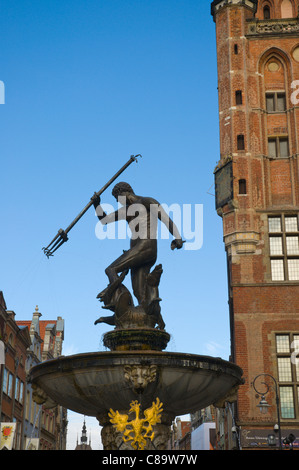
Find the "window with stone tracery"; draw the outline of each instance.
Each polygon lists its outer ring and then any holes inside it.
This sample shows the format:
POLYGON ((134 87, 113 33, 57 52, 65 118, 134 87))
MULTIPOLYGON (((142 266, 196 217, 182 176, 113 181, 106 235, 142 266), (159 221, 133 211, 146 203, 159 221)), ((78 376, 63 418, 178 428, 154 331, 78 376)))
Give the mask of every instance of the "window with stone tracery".
POLYGON ((298 214, 292 215, 272 216, 268 218, 269 244, 271 271, 271 275, 272 281, 299 281, 299 235, 298 214))
POLYGON ((284 419, 293 419, 299 417, 299 357, 297 357, 299 352, 299 334, 289 333, 285 333, 281 334, 276 334, 276 348, 277 370, 279 392, 281 417, 284 419))
POLYGON ((286 111, 286 95, 285 91, 281 91, 279 92, 266 92, 266 108, 267 112, 270 112, 281 113, 286 111))
POLYGON ((288 138, 289 137, 286 136, 282 137, 269 137, 268 140, 268 156, 271 158, 285 158, 289 157, 289 145, 288 138))

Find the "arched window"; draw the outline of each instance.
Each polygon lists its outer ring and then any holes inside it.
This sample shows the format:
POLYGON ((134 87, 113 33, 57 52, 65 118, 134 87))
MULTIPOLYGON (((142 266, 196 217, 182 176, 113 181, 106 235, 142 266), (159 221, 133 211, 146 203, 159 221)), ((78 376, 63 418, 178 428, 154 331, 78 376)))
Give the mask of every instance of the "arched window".
POLYGON ((293 16, 293 11, 292 4, 290 0, 283 0, 281 4, 281 17, 284 18, 292 18, 293 16))
POLYGON ((263 15, 265 20, 269 19, 271 18, 270 7, 267 5, 265 5, 263 9, 263 15))

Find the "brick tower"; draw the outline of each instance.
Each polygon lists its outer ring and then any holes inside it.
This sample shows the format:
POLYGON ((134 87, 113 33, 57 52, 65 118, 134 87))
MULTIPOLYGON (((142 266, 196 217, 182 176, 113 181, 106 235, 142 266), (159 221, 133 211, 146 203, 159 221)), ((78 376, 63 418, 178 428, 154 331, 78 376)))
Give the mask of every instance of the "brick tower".
MULTIPOLYGON (((215 0, 210 7, 216 26, 219 101, 220 159, 215 171, 216 209, 223 222, 223 236, 227 255, 231 344, 231 360, 243 368, 245 384, 239 388, 235 414, 242 449, 268 445, 267 437, 278 423, 275 387, 277 382, 282 439, 292 432, 297 438, 293 446, 299 445, 299 367, 295 360, 299 355, 299 22, 299 0, 215 0), (267 414, 262 415, 257 406, 262 397, 257 392, 264 392, 269 406, 267 414), (270 374, 256 379, 259 374, 270 374)), ((278 433, 274 434, 279 445, 278 433)))

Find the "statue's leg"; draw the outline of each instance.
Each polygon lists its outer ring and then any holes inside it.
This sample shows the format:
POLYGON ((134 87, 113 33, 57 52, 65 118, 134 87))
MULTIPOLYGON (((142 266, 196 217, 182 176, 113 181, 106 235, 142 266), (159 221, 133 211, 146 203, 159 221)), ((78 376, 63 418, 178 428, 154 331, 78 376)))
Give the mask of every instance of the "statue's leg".
POLYGON ((130 269, 133 269, 148 265, 150 262, 152 267, 156 260, 156 245, 151 243, 144 243, 141 241, 125 252, 109 266, 106 268, 105 272, 108 277, 110 283, 111 283, 118 279, 118 273, 120 273, 130 269))
POLYGON ((120 273, 129 270, 132 266, 134 259, 134 257, 132 253, 131 254, 129 249, 122 255, 118 258, 110 265, 105 269, 105 272, 108 277, 110 284, 114 283, 118 278, 118 273, 120 273))

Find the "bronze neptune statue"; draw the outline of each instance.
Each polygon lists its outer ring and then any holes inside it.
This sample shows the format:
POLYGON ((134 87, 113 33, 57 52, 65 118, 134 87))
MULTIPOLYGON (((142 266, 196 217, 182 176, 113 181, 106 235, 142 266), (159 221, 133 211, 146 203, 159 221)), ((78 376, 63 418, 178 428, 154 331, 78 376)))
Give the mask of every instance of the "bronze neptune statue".
POLYGON ((113 311, 113 316, 102 317, 95 321, 95 324, 103 322, 114 326, 118 329, 143 328, 154 328, 157 324, 159 330, 164 330, 165 325, 161 315, 159 291, 159 285, 162 272, 162 264, 158 265, 151 271, 157 259, 157 234, 158 220, 165 224, 174 239, 171 243, 171 249, 181 249, 184 243, 176 226, 158 201, 150 197, 137 196, 129 184, 122 182, 115 185, 112 192, 113 196, 120 202, 121 208, 109 215, 105 214, 101 206, 101 195, 133 162, 137 162, 139 155, 132 155, 126 163, 99 191, 95 193, 78 215, 65 230, 60 229, 49 245, 43 248, 45 254, 49 259, 68 239, 68 234, 90 207, 94 206, 99 219, 103 225, 126 219, 132 234, 129 249, 107 267, 105 271, 108 277, 109 285, 96 297, 104 304, 103 308, 113 311), (130 271, 133 293, 139 305, 134 306, 133 296, 122 282, 130 271))
POLYGON ((176 226, 158 201, 152 198, 136 195, 128 183, 120 182, 114 186, 112 193, 121 206, 117 211, 107 215, 102 209, 100 198, 96 193, 91 199, 96 210, 97 216, 103 225, 122 220, 126 220, 131 230, 130 248, 105 269, 110 284, 97 296, 104 304, 104 308, 109 309, 114 312, 113 316, 99 318, 95 323, 103 322, 120 327, 137 326, 153 326, 157 324, 159 329, 164 329, 165 325, 162 318, 160 310, 159 284, 163 266, 158 265, 151 271, 157 259, 157 232, 158 220, 165 224, 174 239, 171 243, 171 249, 181 249, 184 243, 176 226), (133 293, 138 302, 138 307, 134 306, 133 299, 129 291, 123 284, 123 280, 130 270, 133 293))

